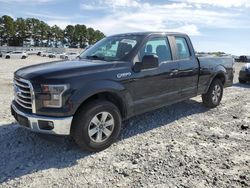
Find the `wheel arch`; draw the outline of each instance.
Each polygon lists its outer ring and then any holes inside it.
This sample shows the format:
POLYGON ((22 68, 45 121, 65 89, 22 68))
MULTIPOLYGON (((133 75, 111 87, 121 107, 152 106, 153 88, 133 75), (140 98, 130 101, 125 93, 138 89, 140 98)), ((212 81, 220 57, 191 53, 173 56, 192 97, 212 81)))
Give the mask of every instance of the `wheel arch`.
POLYGON ((131 111, 129 107, 132 103, 132 99, 130 95, 126 90, 120 83, 112 81, 106 80, 107 81, 93 82, 92 82, 87 85, 81 89, 71 98, 74 105, 73 108, 73 114, 75 114, 87 103, 94 100, 106 100, 111 102, 115 104, 118 108, 119 109, 123 119, 127 119, 126 118, 131 112, 129 111, 131 111))
POLYGON ((120 111, 121 114, 123 118, 126 117, 127 112, 127 108, 126 105, 121 96, 118 96, 120 95, 116 93, 111 91, 103 91, 90 95, 92 96, 89 96, 83 101, 81 103, 77 108, 75 112, 76 113, 84 106, 88 103, 95 100, 106 100, 110 102, 111 102, 117 106, 120 111))
POLYGON ((212 81, 216 79, 222 80, 221 81, 223 85, 223 87, 226 81, 226 77, 224 73, 225 72, 220 72, 218 73, 214 76, 214 77, 212 81))
POLYGON ((223 85, 224 86, 226 82, 227 77, 226 74, 227 73, 225 68, 222 66, 217 66, 215 69, 214 73, 210 79, 209 84, 207 86, 207 88, 206 88, 204 93, 206 93, 214 80, 217 79, 221 80, 221 81, 223 85))

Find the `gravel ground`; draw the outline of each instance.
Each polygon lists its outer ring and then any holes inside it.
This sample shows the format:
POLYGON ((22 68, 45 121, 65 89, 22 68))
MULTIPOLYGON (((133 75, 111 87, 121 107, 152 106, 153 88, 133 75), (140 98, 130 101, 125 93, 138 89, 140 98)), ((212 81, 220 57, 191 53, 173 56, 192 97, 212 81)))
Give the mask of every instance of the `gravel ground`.
POLYGON ((196 97, 184 102, 176 104, 135 117, 124 123, 124 128, 118 141, 106 150, 98 153, 89 153, 79 150, 70 137, 48 137, 44 138, 18 126, 10 114, 9 106, 13 97, 12 90, 12 77, 15 70, 23 66, 43 62, 50 61, 51 59, 33 56, 25 60, 8 60, 0 59, 0 106, 0 146, 1 150, 0 159, 0 187, 88 187, 206 187, 250 187, 250 84, 242 85, 237 82, 237 74, 243 64, 235 64, 236 73, 234 86, 229 88, 225 89, 222 104, 214 109, 207 109, 202 105, 200 97, 196 97))

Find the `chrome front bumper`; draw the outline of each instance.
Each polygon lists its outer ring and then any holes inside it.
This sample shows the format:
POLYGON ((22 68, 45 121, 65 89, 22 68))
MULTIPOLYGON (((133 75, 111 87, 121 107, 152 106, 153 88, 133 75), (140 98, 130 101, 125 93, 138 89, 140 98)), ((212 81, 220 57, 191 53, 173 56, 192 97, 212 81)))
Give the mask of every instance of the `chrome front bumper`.
MULTIPOLYGON (((23 118, 23 119, 27 120, 27 126, 21 126, 30 129, 31 131, 48 134, 63 135, 70 135, 71 124, 72 122, 73 116, 69 117, 53 117, 41 116, 30 114, 28 114, 24 113, 17 109, 17 107, 13 104, 11 104, 12 111, 12 115, 14 116, 16 120, 23 118), (53 126, 54 128, 50 130, 45 130, 40 128, 39 125, 38 121, 48 121, 53 123, 53 126), (17 118, 17 117, 21 117, 21 118, 17 118)), ((21 124, 23 123, 18 123, 21 124)))

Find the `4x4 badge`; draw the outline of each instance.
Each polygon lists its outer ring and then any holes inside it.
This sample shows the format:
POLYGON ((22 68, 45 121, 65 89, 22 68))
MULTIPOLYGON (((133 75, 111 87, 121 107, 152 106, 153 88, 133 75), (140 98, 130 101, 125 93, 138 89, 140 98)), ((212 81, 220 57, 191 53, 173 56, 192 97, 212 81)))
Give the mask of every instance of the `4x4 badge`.
POLYGON ((131 76, 131 72, 126 72, 128 73, 121 73, 117 74, 117 78, 121 78, 131 76))

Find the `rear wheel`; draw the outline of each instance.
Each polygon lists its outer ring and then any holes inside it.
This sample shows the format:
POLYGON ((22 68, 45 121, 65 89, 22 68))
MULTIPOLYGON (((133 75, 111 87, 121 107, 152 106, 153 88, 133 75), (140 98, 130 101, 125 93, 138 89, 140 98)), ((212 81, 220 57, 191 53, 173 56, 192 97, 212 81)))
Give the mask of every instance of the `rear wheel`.
POLYGON ((6 59, 10 59, 10 56, 6 56, 6 59))
POLYGON ((76 114, 73 121, 71 133, 75 141, 82 149, 90 151, 100 151, 105 149, 111 145, 117 138, 120 132, 121 128, 121 121, 122 123, 120 112, 118 108, 112 103, 108 101, 102 101, 96 100, 98 101, 93 101, 87 104, 81 109, 76 114))
POLYGON ((246 82, 246 81, 239 78, 239 82, 242 84, 245 84, 246 82))
POLYGON ((223 94, 223 85, 221 80, 217 79, 215 79, 211 84, 207 92, 207 93, 202 95, 203 104, 208 107, 213 108, 219 105, 221 101, 223 94))
POLYGON ((26 56, 22 56, 22 59, 26 59, 26 56))

